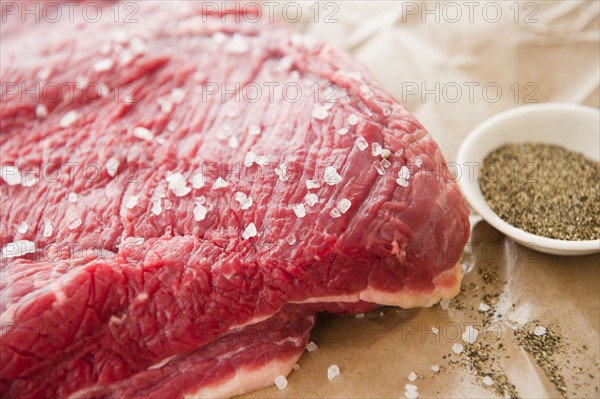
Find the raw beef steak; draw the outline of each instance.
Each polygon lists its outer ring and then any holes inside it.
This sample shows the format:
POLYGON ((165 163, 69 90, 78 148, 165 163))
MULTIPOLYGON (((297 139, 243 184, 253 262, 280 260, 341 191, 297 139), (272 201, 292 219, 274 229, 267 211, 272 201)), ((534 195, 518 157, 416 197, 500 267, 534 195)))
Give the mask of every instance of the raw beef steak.
POLYGON ((460 255, 468 236, 468 210, 437 145, 415 118, 375 82, 364 68, 342 52, 293 33, 286 26, 269 23, 258 14, 203 14, 200 2, 139 2, 135 25, 113 18, 113 5, 104 2, 104 18, 92 24, 75 11, 75 21, 22 18, 20 14, 3 8, 2 42, 1 193, 0 338, 0 395, 12 398, 59 397, 140 397, 229 396, 271 385, 278 374, 287 375, 304 349, 316 312, 359 313, 378 304, 406 307, 429 306, 457 294, 461 279, 460 255))

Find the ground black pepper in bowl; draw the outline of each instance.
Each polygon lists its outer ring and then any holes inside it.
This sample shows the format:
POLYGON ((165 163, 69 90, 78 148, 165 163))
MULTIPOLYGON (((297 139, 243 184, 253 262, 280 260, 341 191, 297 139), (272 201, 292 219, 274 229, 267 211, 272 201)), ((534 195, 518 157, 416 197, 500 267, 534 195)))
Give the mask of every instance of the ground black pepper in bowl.
POLYGON ((492 152, 484 160, 479 178, 480 189, 490 208, 501 218, 512 225, 527 232, 545 237, 563 240, 589 240, 600 239, 600 163, 586 158, 583 154, 570 151, 561 146, 536 143, 506 144, 492 152))

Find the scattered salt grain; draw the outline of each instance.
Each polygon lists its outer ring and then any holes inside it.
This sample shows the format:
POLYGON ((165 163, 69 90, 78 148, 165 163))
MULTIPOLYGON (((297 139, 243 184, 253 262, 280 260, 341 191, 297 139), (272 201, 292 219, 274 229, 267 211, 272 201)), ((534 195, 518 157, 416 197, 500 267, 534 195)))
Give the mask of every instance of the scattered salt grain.
POLYGON ((148 299, 148 294, 144 292, 138 294, 136 298, 138 301, 142 302, 148 299))
POLYGON ((484 312, 484 313, 490 310, 491 308, 488 304, 481 302, 478 308, 479 312, 484 312))
POLYGON ((459 354, 463 352, 464 348, 464 347, 462 344, 458 343, 454 343, 452 346, 452 350, 455 354, 459 354))
POLYGON ((382 149, 380 155, 382 159, 386 160, 391 157, 392 153, 389 149, 382 149))
POLYGON ((2 258, 8 258, 19 257, 25 255, 29 253, 35 253, 35 243, 31 241, 25 240, 18 240, 7 244, 2 250, 2 258))
POLYGON ((133 130, 133 136, 139 139, 145 140, 148 141, 152 141, 154 137, 153 133, 148 129, 144 127, 135 127, 133 130))
POLYGON ((76 193, 72 192, 73 193, 69 193, 68 197, 68 201, 72 203, 76 203, 78 199, 78 197, 76 193))
POLYGON ((341 182, 342 181, 342 177, 337 172, 335 167, 333 166, 327 166, 325 170, 325 175, 324 179, 327 184, 331 185, 335 185, 341 182))
POLYGON ((244 210, 248 209, 252 206, 253 202, 253 199, 245 194, 241 192, 236 192, 234 196, 235 200, 240 203, 240 206, 242 210, 244 210))
POLYGON ((483 384, 487 386, 491 386, 495 384, 494 383, 492 379, 488 376, 485 376, 482 380, 483 384))
POLYGON ((435 327, 432 327, 431 330, 434 334, 438 334, 439 333, 439 329, 435 327))
POLYGON ((473 344, 476 340, 479 334, 478 330, 472 326, 468 325, 463 333, 462 336, 463 341, 469 344, 473 344))
POLYGON ((252 166, 253 162, 254 164, 256 159, 256 155, 254 152, 250 151, 245 155, 244 162, 244 166, 248 167, 252 166))
POLYGON ((261 131, 261 130, 260 126, 256 125, 250 125, 248 129, 248 134, 254 136, 260 135, 261 131))
POLYGON ((187 186, 185 179, 181 173, 175 173, 165 178, 168 183, 168 189, 172 191, 175 196, 179 197, 183 197, 191 192, 192 188, 187 186))
POLYGON ((255 163, 260 166, 264 166, 265 165, 269 162, 267 157, 265 156, 256 156, 255 163))
POLYGON ((422 159, 418 158, 417 160, 416 158, 415 165, 420 168, 421 167, 423 163, 422 159))
POLYGON ((295 365, 294 363, 293 369, 296 371, 300 369, 300 366, 297 362, 295 365))
POLYGON ((384 176, 386 172, 384 168, 380 163, 377 162, 373 165, 379 175, 384 176))
POLYGON ((364 137, 362 136, 358 136, 355 141, 355 143, 359 150, 362 151, 366 150, 368 147, 368 143, 364 137))
POLYGON ((0 175, 5 182, 9 185, 12 186, 21 184, 21 175, 19 170, 17 166, 2 165, 0 168, 0 175))
POLYGON ((337 209, 343 214, 344 214, 350 209, 351 205, 351 201, 346 198, 342 198, 337 204, 337 209))
POLYGON ((292 234, 287 237, 286 236, 286 241, 287 241, 289 245, 294 245, 297 241, 296 237, 292 234))
POLYGON ((213 183, 212 188, 213 189, 217 189, 224 188, 229 186, 229 183, 222 178, 220 177, 213 183))
POLYGON ((176 88, 171 91, 171 101, 176 104, 181 104, 185 98, 186 93, 184 89, 178 88, 176 88))
POLYGON ((336 208, 335 208, 330 211, 330 216, 334 218, 339 218, 341 216, 341 212, 336 208))
POLYGON ((274 170, 277 175, 278 175, 280 180, 283 181, 287 181, 289 178, 287 172, 287 165, 286 163, 282 163, 274 170))
POLYGON ((133 209, 138 203, 139 197, 134 195, 130 197, 126 204, 126 208, 129 209, 133 209))
POLYGON ((105 166, 106 166, 107 172, 109 176, 114 177, 116 175, 120 162, 114 158, 110 158, 107 162, 105 166))
POLYGON ((169 200, 167 198, 164 202, 164 206, 165 210, 169 210, 172 209, 172 202, 169 200))
POLYGON ((440 302, 440 306, 442 309, 443 310, 448 310, 449 308, 450 302, 447 300, 441 300, 440 302))
POLYGON ((45 221, 44 229, 43 232, 43 236, 46 237, 46 238, 51 236, 53 232, 53 228, 49 221, 45 221))
POLYGON ((357 124, 358 122, 358 117, 354 114, 350 114, 348 118, 348 124, 351 126, 353 126, 357 124))
POLYGON ((254 223, 250 223, 245 229, 243 233, 242 234, 242 238, 244 239, 248 239, 256 236, 257 235, 257 231, 256 227, 254 223))
POLYGON ((298 204, 293 206, 293 211, 298 218, 302 218, 305 217, 306 213, 306 212, 305 208, 303 204, 298 204))
POLYGON ((391 166, 391 162, 386 159, 384 159, 381 161, 381 165, 385 168, 387 169, 388 168, 391 166))
POLYGON ((416 373, 412 372, 410 374, 409 372, 408 379, 411 381, 416 381, 417 377, 418 377, 416 373))
POLYGON ((376 143, 372 143, 371 147, 372 149, 372 155, 374 156, 378 156, 380 155, 382 151, 382 147, 380 144, 376 143))
POLYGON ((232 38, 225 46, 225 52, 233 54, 243 54, 249 51, 249 45, 247 41, 243 36, 238 33, 235 33, 232 38))
POLYGON ((203 187, 204 185, 204 178, 202 174, 201 173, 197 173, 193 175, 192 180, 192 187, 195 189, 199 189, 203 187))
POLYGON ((370 99, 373 95, 373 93, 371 89, 366 85, 361 85, 359 88, 360 91, 366 99, 370 99))
POLYGON ((319 106, 321 107, 317 107, 312 110, 312 115, 315 119, 320 120, 325 120, 328 116, 328 111, 327 107, 323 106, 319 106))
POLYGON ((47 107, 43 104, 38 104, 35 109, 36 117, 42 119, 48 116, 48 111, 47 107))
POLYGON ((283 390, 287 387, 288 383, 288 382, 285 376, 281 375, 279 375, 275 378, 274 382, 278 389, 283 390))
POLYGON ((71 230, 73 230, 81 226, 82 224, 82 220, 78 217, 77 217, 69 223, 68 228, 71 230))
POLYGON ((114 65, 114 61, 109 58, 105 58, 107 59, 103 59, 96 62, 95 63, 93 67, 94 71, 99 72, 103 72, 108 71, 112 69, 114 65))
POLYGON ((406 398, 413 399, 417 399, 419 396, 418 391, 418 387, 412 384, 406 384, 404 388, 405 388, 405 392, 404 393, 406 398))
POLYGON ((327 372, 327 377, 329 381, 333 380, 335 378, 340 375, 340 370, 338 366, 336 365, 330 365, 327 372))
POLYGON ((321 188, 320 187, 321 185, 313 180, 306 180, 306 185, 307 189, 321 188))
POLYGON ((77 112, 73 110, 68 112, 61 118, 59 122, 59 126, 62 128, 66 128, 70 126, 77 120, 79 116, 77 112))
POLYGON ((408 180, 410 177, 410 172, 407 166, 406 165, 402 166, 402 167, 398 173, 398 177, 396 181, 399 186, 406 187, 409 185, 408 180))
POLYGON ((152 201, 153 205, 151 209, 151 212, 155 215, 157 216, 161 214, 162 212, 161 200, 159 199, 153 199, 152 201))
POLYGON ((365 314, 363 313, 359 313, 361 314, 357 314, 356 313, 355 318, 360 319, 365 318, 365 314))
POLYGON ((18 226, 17 231, 19 234, 23 234, 27 232, 28 228, 28 223, 24 221, 18 226))
POLYGON ((308 345, 307 343, 306 350, 309 352, 313 352, 317 350, 318 349, 318 345, 311 341, 308 345))
POLYGON ((348 128, 341 128, 337 130, 337 133, 341 135, 344 135, 348 133, 348 128))
POLYGON ((48 68, 43 68, 45 69, 41 69, 37 74, 37 78, 41 80, 45 80, 49 78, 51 74, 51 70, 48 68))
POLYGON ((545 327, 541 326, 536 326, 533 331, 534 335, 538 336, 542 336, 546 334, 547 330, 545 327))
POLYGON ((239 147, 239 142, 237 138, 238 137, 232 136, 230 138, 229 136, 227 143, 230 148, 234 149, 239 147))
POLYGON ((440 366, 438 365, 432 365, 430 368, 432 371, 436 373, 440 371, 440 366))
POLYGON ((308 193, 304 198, 304 199, 308 206, 312 206, 311 207, 317 204, 318 202, 318 197, 317 195, 313 193, 308 193))
POLYGON ((206 207, 202 205, 197 203, 193 211, 195 221, 200 221, 204 220, 208 211, 206 207))

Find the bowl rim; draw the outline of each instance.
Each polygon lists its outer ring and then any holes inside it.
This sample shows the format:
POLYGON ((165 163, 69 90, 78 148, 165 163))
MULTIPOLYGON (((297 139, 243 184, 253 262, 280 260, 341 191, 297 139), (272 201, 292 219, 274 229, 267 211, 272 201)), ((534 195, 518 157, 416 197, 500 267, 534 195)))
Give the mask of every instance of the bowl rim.
MULTIPOLYGON (((477 179, 471 182, 463 178, 458 180, 461 190, 471 206, 482 218, 504 234, 529 247, 536 250, 550 249, 555 251, 592 253, 600 250, 600 239, 590 240, 561 240, 537 235, 516 227, 499 217, 489 206, 483 197, 477 179), (531 244, 538 247, 532 247, 531 244)), ((472 129, 461 145, 457 157, 457 165, 463 165, 471 160, 465 159, 467 155, 472 152, 472 148, 477 141, 488 132, 491 127, 506 120, 531 112, 552 112, 559 111, 584 112, 596 116, 600 119, 600 110, 596 108, 579 104, 559 103, 538 103, 520 106, 503 111, 488 118, 472 129)), ((481 165, 476 165, 478 171, 481 165)))

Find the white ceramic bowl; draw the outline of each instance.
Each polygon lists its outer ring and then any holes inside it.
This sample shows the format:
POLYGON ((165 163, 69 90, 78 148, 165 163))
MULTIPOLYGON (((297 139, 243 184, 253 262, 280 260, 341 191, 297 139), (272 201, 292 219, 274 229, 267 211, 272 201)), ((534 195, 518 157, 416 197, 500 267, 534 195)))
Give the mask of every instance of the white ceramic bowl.
POLYGON ((459 151, 457 161, 460 168, 459 184, 466 198, 477 213, 492 226, 521 244, 541 252, 562 255, 580 255, 600 252, 600 240, 572 241, 553 239, 532 234, 511 225, 495 214, 487 204, 482 194, 478 183, 479 169, 485 157, 493 150, 506 143, 538 142, 561 145, 570 150, 579 152, 596 161, 600 160, 600 111, 594 108, 571 104, 547 103, 522 106, 503 112, 488 119, 475 128, 464 141, 459 151))

